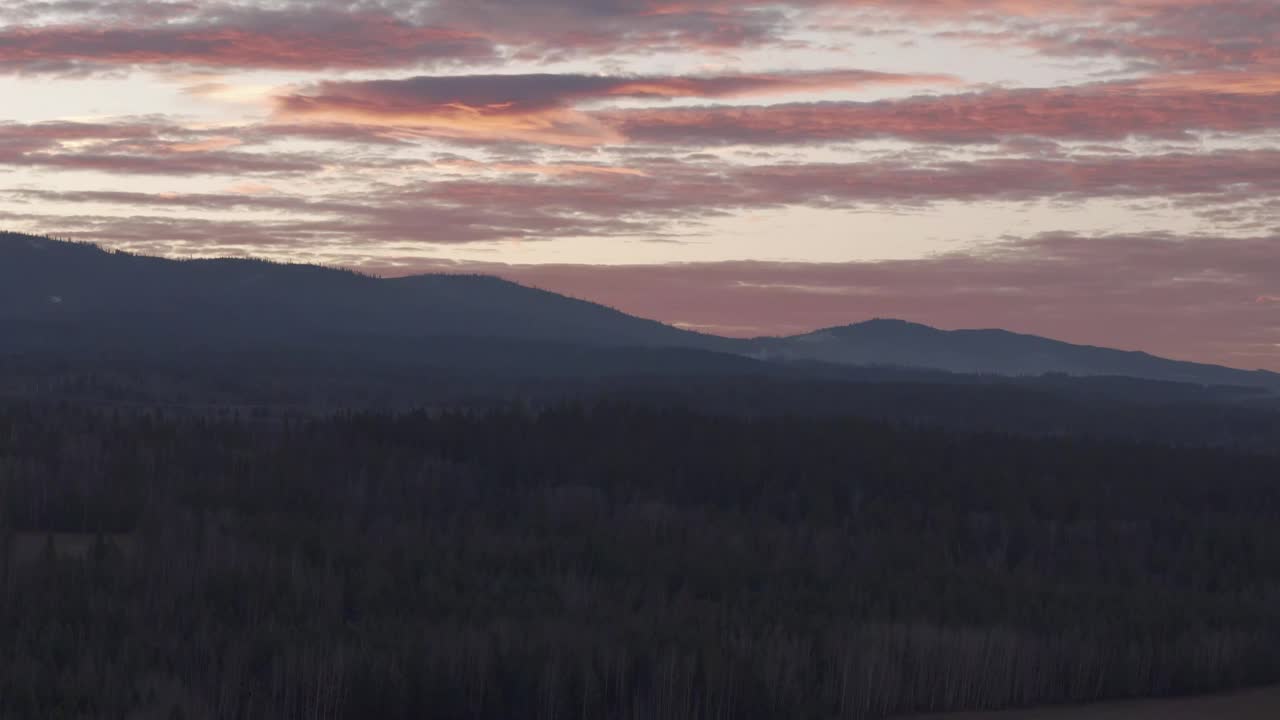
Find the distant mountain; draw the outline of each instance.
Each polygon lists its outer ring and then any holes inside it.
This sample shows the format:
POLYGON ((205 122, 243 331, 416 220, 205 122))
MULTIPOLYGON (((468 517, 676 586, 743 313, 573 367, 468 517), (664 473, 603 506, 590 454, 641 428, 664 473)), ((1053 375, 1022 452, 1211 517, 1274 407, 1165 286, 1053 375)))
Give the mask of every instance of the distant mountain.
POLYGON ((955 373, 1030 376, 1057 373, 1078 376, 1118 376, 1185 383, 1263 387, 1280 391, 1280 374, 1263 371, 1247 371, 1212 365, 1170 360, 1145 353, 1074 344, 996 329, 946 331, 901 320, 881 319, 784 338, 762 338, 752 341, 751 356, 762 360, 809 361, 846 365, 927 368, 955 373))
POLYGON ((1113 376, 1213 385, 1264 387, 1280 392, 1280 375, 1168 360, 1142 353, 1076 345, 998 330, 945 331, 897 320, 878 320, 791 337, 744 340, 705 335, 629 315, 603 306, 485 276, 435 275, 382 279, 336 269, 244 259, 171 260, 103 250, 99 247, 20 234, 0 233, 0 352, 49 353, 77 352, 188 353, 205 349, 220 352, 281 352, 359 367, 395 363, 426 368, 485 369, 494 373, 587 374, 604 368, 613 373, 776 374, 862 378, 848 366, 920 369, 964 374, 1113 376))

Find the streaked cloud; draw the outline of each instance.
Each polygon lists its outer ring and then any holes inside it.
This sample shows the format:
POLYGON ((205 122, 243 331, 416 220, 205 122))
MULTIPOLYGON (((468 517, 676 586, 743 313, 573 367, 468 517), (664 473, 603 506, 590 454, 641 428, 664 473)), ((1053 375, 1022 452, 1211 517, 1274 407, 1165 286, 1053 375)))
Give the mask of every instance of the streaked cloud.
POLYGON ((655 108, 609 111, 596 114, 594 119, 629 141, 700 146, 734 144, 783 144, 851 141, 890 138, 922 142, 955 143, 988 143, 1019 136, 1035 136, 1067 140, 1107 141, 1131 137, 1180 138, 1197 131, 1246 132, 1274 129, 1280 116, 1280 93, 1244 93, 1191 90, 1154 84, 1125 82, 1062 88, 999 90, 870 102, 801 103, 766 106, 655 108))
POLYGON ((494 58, 494 48, 488 41, 472 33, 429 26, 416 26, 385 14, 335 12, 321 8, 282 11, 230 9, 157 25, 56 25, 0 29, 0 67, 27 73, 88 71, 104 66, 165 66, 176 64, 217 68, 252 68, 306 70, 333 68, 375 68, 433 62, 477 61, 494 58))
POLYGON ((144 121, 109 123, 55 122, 30 124, 0 123, 0 165, 129 174, 182 175, 218 174, 233 175, 268 173, 314 173, 326 166, 322 158, 296 153, 253 153, 230 150, 244 143, 240 138, 215 132, 197 131, 159 121, 144 121))
POLYGON ((700 98, 731 98, 829 90, 846 90, 875 85, 950 84, 955 79, 940 75, 920 76, 853 70, 702 76, 622 76, 565 74, 424 76, 397 80, 354 82, 328 82, 278 98, 279 115, 286 120, 312 119, 361 125, 388 126, 404 131, 416 131, 435 138, 493 141, 514 140, 569 145, 586 145, 626 140, 607 122, 579 109, 583 103, 622 99, 666 100, 700 98))

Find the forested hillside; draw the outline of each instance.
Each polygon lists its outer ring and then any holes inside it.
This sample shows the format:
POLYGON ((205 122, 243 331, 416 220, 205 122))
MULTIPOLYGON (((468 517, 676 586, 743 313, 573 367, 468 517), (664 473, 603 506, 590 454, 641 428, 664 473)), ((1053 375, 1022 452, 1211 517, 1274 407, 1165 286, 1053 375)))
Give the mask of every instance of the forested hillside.
POLYGON ((211 412, 326 414, 339 410, 407 411, 445 407, 478 411, 517 405, 535 409, 615 398, 654 409, 691 408, 739 417, 857 417, 927 426, 1048 436, 1074 435, 1280 453, 1280 397, 1250 388, 1217 387, 1105 377, 1083 378, 1058 375, 1025 378, 967 375, 905 369, 778 365, 694 350, 580 347, 456 339, 436 345, 426 365, 411 360, 412 352, 387 353, 365 346, 309 352, 243 352, 40 354, 0 356, 0 401, 36 399, 110 410, 163 409, 171 414, 202 415, 211 412))
POLYGON ((1280 680, 1280 459, 1206 449, 932 430, 837 418, 738 418, 603 402, 528 411, 453 412, 285 417, 270 412, 176 419, 155 411, 119 412, 21 404, 0 410, 0 648, 0 718, 875 718, 893 714, 1203 692, 1280 680))
MULTIPOLYGON (((0 330, 8 337, 0 352, 39 350, 55 352, 147 348, 153 351, 241 348, 265 350, 311 349, 381 343, 395 349, 397 341, 455 337, 565 343, 598 347, 674 347, 713 349, 728 342, 632 316, 602 306, 482 275, 433 275, 384 279, 333 268, 243 258, 178 260, 106 250, 94 245, 0 232, 0 330)), ((430 346, 413 348, 415 358, 423 362, 432 356, 430 346)))

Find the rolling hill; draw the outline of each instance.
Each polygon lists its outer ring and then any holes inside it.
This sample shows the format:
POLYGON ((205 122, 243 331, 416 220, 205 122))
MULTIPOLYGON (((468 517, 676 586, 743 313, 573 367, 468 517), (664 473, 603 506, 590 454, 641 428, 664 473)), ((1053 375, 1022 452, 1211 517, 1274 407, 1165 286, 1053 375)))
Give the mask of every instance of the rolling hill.
POLYGON ((1042 337, 994 329, 946 331, 901 320, 881 319, 785 338, 763 338, 753 341, 752 357, 768 360, 804 360, 844 365, 928 368, 963 374, 988 374, 1012 376, 1034 376, 1055 373, 1077 376, 1113 376, 1207 385, 1237 385, 1280 389, 1280 374, 1165 359, 1146 353, 1067 343, 1042 337))

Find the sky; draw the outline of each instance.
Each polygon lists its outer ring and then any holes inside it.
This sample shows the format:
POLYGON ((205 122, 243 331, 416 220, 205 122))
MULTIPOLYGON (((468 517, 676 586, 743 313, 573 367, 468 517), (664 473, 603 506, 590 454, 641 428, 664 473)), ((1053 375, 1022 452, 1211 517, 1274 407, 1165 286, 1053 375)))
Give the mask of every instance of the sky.
POLYGON ((173 257, 251 255, 356 268, 383 277, 425 272, 484 272, 693 329, 738 336, 785 334, 891 316, 947 328, 994 327, 1187 359, 1280 371, 1280 3, 1275 0, 708 0, 3 0, 0 4, 0 229, 36 232, 173 257))

